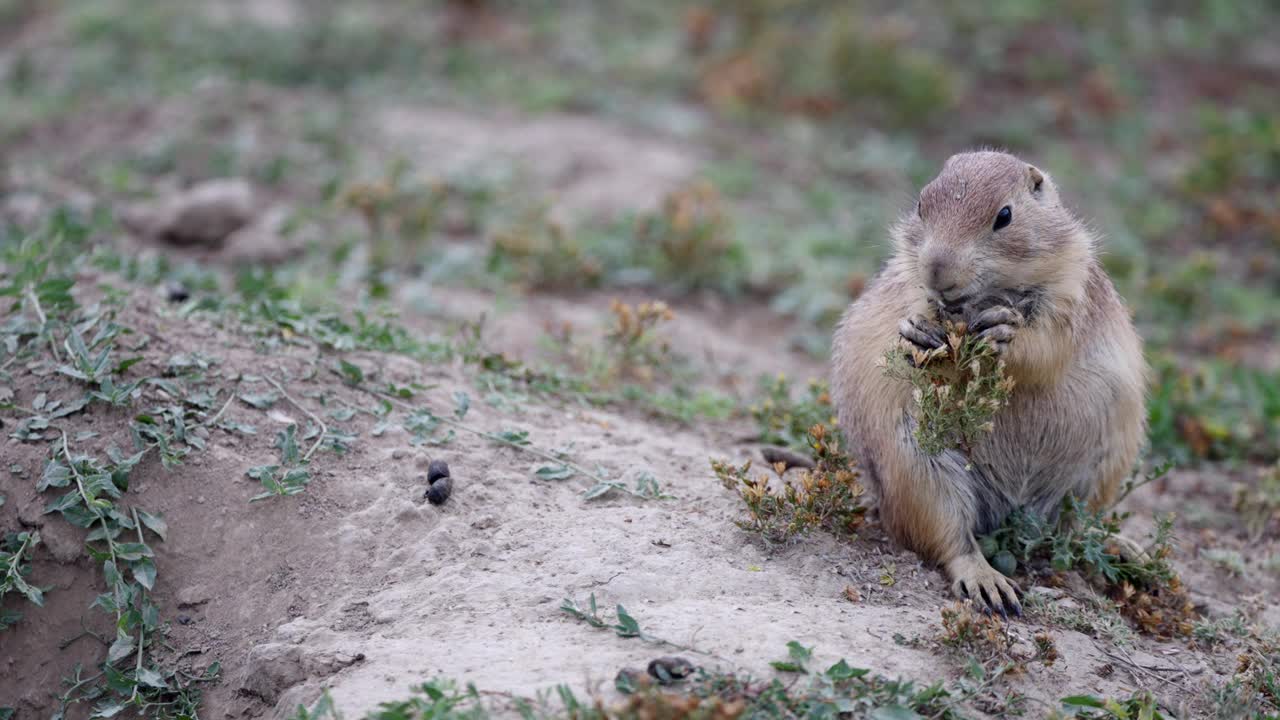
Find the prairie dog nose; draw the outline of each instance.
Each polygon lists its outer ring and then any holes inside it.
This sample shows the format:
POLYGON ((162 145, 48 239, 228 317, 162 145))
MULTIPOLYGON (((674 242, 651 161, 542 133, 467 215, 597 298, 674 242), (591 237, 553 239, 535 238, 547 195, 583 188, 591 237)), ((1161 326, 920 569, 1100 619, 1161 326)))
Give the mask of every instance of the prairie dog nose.
POLYGON ((950 301, 956 298, 963 285, 954 264, 935 257, 929 260, 926 265, 926 284, 928 289, 937 297, 945 301, 950 301))

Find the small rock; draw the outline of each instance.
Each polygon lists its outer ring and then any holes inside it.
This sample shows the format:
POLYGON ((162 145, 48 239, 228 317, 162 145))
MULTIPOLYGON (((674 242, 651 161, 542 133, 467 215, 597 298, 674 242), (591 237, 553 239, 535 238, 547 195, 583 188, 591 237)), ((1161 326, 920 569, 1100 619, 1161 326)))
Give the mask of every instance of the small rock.
POLYGON ((662 685, 671 684, 692 674, 696 667, 686 659, 679 657, 661 657, 650 662, 647 669, 648 673, 662 685))
POLYGON ((407 457, 408 453, 405 449, 401 448, 396 448, 392 453, 392 459, 397 460, 401 460, 407 457))
POLYGON ((177 616, 177 622, 181 625, 188 625, 192 622, 192 618, 187 615, 183 614, 177 616))
POLYGON ((293 213, 286 207, 274 207, 268 209, 259 217, 244 227, 232 233, 226 238, 222 255, 228 260, 241 263, 250 262, 272 263, 282 261, 298 250, 298 246, 289 236, 288 228, 293 221, 293 213))
POLYGON ((84 545, 83 534, 81 530, 65 522, 47 523, 41 530, 41 537, 43 545, 59 563, 70 564, 78 561, 84 556, 84 545))
POLYGON ((301 646, 275 643, 264 643, 251 649, 247 659, 245 676, 240 686, 240 693, 257 697, 269 704, 274 704, 281 693, 306 679, 301 646))
POLYGON ((643 671, 635 668, 621 668, 615 678, 615 686, 620 689, 629 688, 628 692, 648 687, 652 682, 651 678, 643 671))
POLYGON ((211 599, 211 594, 205 586, 199 585, 185 587, 177 593, 177 604, 179 608, 187 608, 196 607, 208 603, 211 599))
POLYGON ((26 527, 40 528, 45 525, 44 512, 44 504, 37 498, 23 505, 18 511, 18 518, 20 523, 26 527))
POLYGON ((363 653, 348 653, 339 651, 337 652, 315 652, 308 655, 304 658, 304 667, 310 674, 322 676, 332 674, 342 669, 363 661, 367 658, 363 653))
POLYGON ((1030 594, 1038 595, 1046 599, 1057 599, 1065 596, 1065 591, 1059 588, 1055 588, 1044 586, 1032 586, 1027 592, 1030 594))
POLYGON ((171 281, 165 285, 165 292, 168 302, 173 303, 184 302, 190 298, 190 293, 186 286, 179 282, 171 281))
POLYGON ((185 246, 221 247, 229 236, 249 223, 254 213, 254 196, 252 188, 245 179, 231 178, 203 182, 160 202, 141 205, 130 209, 123 219, 126 225, 153 239, 170 245, 185 246))
POLYGON ((1064 610, 1076 610, 1081 608, 1080 603, 1073 598, 1069 597, 1062 597, 1055 602, 1056 606, 1064 610))

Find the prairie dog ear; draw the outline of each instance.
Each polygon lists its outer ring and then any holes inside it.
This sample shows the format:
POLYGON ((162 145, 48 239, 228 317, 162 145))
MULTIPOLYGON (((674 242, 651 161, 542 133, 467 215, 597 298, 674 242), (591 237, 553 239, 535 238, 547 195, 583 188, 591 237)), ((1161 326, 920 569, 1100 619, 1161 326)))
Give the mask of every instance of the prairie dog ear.
POLYGON ((1041 191, 1045 179, 1043 173, 1033 166, 1029 165, 1027 166, 1031 190, 1033 193, 1037 193, 1041 191))

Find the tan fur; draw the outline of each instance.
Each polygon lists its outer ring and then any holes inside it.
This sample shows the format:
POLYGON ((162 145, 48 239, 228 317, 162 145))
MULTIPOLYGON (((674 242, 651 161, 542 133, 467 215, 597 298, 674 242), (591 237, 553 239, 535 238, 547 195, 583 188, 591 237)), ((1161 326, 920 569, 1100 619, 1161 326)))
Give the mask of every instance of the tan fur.
POLYGON ((1014 589, 983 560, 973 537, 997 527, 1011 510, 1020 506, 1052 515, 1068 492, 1102 505, 1110 500, 1133 465, 1145 434, 1145 368, 1140 341, 1122 302, 1095 256, 1095 239, 1061 204, 1047 174, 1006 153, 980 152, 952 156, 936 179, 922 190, 919 210, 902 218, 892 231, 896 252, 865 294, 848 308, 835 334, 832 385, 839 421, 879 498, 883 525, 898 542, 947 569, 959 594, 989 594, 993 607, 1014 589), (966 457, 954 449, 929 457, 915 445, 909 385, 886 377, 876 362, 899 340, 899 322, 920 313, 933 318, 952 297, 965 298, 964 307, 1006 291, 1037 299, 1025 322, 1015 329, 1004 355, 1009 373, 1018 381, 1009 405, 996 416, 994 430, 966 457), (996 214, 1007 204, 1013 211, 1009 226, 993 231, 996 214))

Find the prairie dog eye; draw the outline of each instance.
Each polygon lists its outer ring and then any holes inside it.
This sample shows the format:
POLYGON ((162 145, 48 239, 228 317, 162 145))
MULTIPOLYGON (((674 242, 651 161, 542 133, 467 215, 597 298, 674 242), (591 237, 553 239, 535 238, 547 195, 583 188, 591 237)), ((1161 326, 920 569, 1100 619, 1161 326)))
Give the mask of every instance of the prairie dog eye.
POLYGON ((1012 219, 1012 212, 1010 206, 1005 206, 998 212, 992 229, 997 231, 1009 225, 1012 219))

